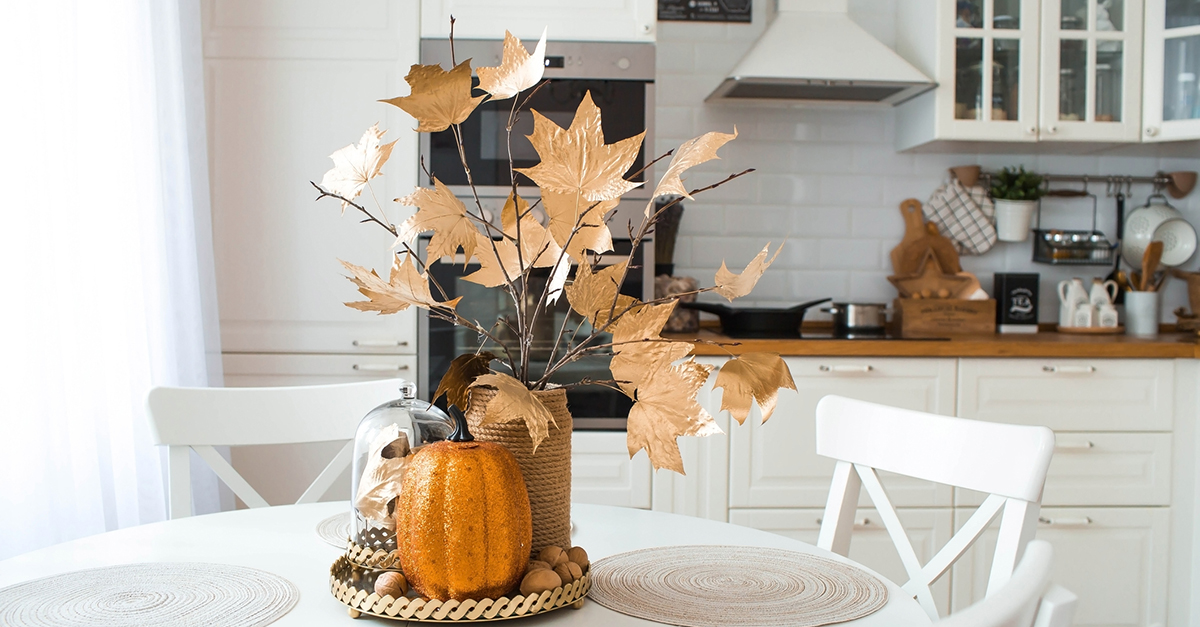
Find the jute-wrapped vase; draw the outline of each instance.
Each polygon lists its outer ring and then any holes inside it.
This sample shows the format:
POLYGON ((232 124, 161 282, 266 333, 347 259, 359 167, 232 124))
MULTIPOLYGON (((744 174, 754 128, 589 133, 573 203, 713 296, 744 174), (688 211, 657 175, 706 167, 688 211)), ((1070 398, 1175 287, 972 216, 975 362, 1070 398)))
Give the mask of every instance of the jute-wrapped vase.
POLYGON ((535 453, 524 419, 517 418, 487 425, 481 424, 487 404, 497 394, 493 389, 474 388, 471 393, 470 405, 466 415, 471 432, 477 440, 496 442, 506 447, 516 458, 526 482, 532 514, 532 556, 548 546, 570 548, 571 459, 572 418, 568 410, 565 390, 559 389, 533 392, 553 416, 554 424, 548 425, 548 436, 539 445, 535 453))

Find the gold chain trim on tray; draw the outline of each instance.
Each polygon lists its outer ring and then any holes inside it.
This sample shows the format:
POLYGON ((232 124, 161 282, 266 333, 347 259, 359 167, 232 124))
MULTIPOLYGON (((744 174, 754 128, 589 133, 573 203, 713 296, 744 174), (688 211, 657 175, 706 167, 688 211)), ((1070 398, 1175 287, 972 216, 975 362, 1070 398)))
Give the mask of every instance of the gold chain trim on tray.
POLYGON ((363 613, 389 619, 433 622, 468 622, 500 620, 534 615, 573 605, 578 608, 590 589, 590 568, 577 582, 535 595, 508 598, 459 601, 444 601, 405 597, 397 600, 390 596, 381 596, 371 591, 357 588, 355 584, 367 586, 370 574, 361 572, 344 555, 332 564, 330 581, 331 591, 338 600, 351 608, 351 617, 363 613))
POLYGON ((368 568, 381 569, 400 569, 400 563, 398 550, 375 549, 361 546, 348 539, 346 549, 345 556, 348 561, 356 565, 368 568))

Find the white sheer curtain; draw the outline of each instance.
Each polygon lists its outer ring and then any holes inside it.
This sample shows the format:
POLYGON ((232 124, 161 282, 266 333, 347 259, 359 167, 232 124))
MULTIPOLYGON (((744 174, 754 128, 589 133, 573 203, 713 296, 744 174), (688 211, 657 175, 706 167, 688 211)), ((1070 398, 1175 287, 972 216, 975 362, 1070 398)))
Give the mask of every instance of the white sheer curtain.
MULTIPOLYGON (((57 542, 165 518, 163 453, 151 444, 144 406, 147 391, 154 385, 220 385, 205 151, 197 0, 42 0, 6 4, 0 29, 0 202, 0 510, 0 559, 57 542)), ((213 484, 200 486, 198 510, 215 510, 216 492, 213 484)))

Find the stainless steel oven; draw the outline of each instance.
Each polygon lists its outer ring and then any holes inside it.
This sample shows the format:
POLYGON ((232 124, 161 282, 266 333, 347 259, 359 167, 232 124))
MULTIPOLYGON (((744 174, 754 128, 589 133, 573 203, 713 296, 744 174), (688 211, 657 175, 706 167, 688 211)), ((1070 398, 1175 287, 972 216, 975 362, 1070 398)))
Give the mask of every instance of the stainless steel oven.
MULTIPOLYGON (((447 292, 449 298, 463 297, 457 308, 459 314, 487 325, 506 318, 515 325, 515 309, 512 300, 499 288, 486 288, 462 279, 480 268, 476 261, 465 265, 460 252, 455 258, 427 259, 430 273, 447 292)), ((431 398, 454 357, 477 350, 482 338, 474 332, 429 316, 423 309, 419 315, 418 383, 424 398, 431 398)), ((567 393, 575 430, 624 430, 632 400, 619 391, 599 386, 570 388, 567 393)), ((531 349, 532 373, 543 373, 554 349, 554 338, 560 328, 567 328, 567 340, 577 328, 575 338, 579 341, 591 332, 591 327, 569 308, 564 295, 557 301, 549 315, 542 315, 537 324, 536 340, 531 349)), ((640 244, 621 292, 642 300, 651 300, 653 292, 654 244, 648 239, 640 244)), ((594 380, 610 380, 609 355, 594 355, 573 362, 554 375, 553 383, 572 383, 587 378, 594 380)), ((614 251, 600 257, 601 266, 625 260, 632 247, 631 240, 614 238, 614 251)), ((623 202, 613 223, 632 215, 640 216, 644 201, 623 202)), ((531 293, 538 293, 549 275, 549 267, 532 270, 531 293)), ((499 325, 494 334, 517 355, 516 339, 499 325)), ((418 252, 424 260, 428 237, 418 239, 418 252)), ((489 341, 483 348, 499 356, 503 349, 489 341)), ((602 338, 598 343, 603 344, 612 340, 602 338)), ((561 346, 557 353, 560 357, 564 351, 561 346)), ((499 208, 491 214, 499 216, 499 208)), ((438 404, 445 407, 443 398, 438 404)))
MULTIPOLYGON (((536 92, 527 105, 564 128, 570 125, 575 112, 585 93, 590 91, 594 102, 601 109, 606 143, 612 143, 635 135, 644 130, 652 147, 653 133, 655 49, 653 44, 595 42, 567 42, 547 41, 545 77, 552 81, 536 92)), ((484 103, 461 126, 466 157, 478 190, 482 196, 506 196, 510 185, 506 127, 512 100, 484 103)), ((430 172, 460 196, 470 195, 453 134, 448 131, 421 135, 420 155, 430 172)), ((455 40, 455 58, 460 61, 471 58, 473 67, 499 65, 502 52, 502 41, 455 40)), ((511 134, 514 165, 519 168, 535 166, 539 158, 526 136, 533 132, 533 116, 525 112, 511 134)), ((452 67, 449 41, 440 40, 422 40, 420 54, 421 64, 438 64, 447 69, 452 67)), ((648 160, 644 146, 629 172, 640 171, 648 160)), ((648 198, 651 191, 647 185, 627 193, 628 198, 648 198)), ((533 188, 531 181, 518 174, 519 187, 533 188)), ((432 185, 423 175, 422 184, 432 185)), ((517 101, 523 101, 526 94, 520 94, 517 101)), ((641 174, 632 180, 644 180, 641 174)))

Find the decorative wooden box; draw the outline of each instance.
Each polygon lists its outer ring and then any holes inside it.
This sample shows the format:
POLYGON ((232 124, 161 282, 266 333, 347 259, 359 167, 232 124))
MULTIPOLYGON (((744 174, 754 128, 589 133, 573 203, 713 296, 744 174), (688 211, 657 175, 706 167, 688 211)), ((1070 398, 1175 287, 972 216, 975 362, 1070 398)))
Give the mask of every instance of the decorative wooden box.
POLYGON ((896 299, 894 303, 893 332, 904 338, 939 337, 976 334, 993 334, 996 329, 996 303, 995 299, 983 300, 936 299, 896 299))

